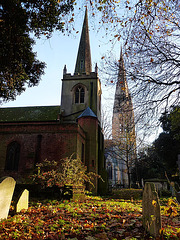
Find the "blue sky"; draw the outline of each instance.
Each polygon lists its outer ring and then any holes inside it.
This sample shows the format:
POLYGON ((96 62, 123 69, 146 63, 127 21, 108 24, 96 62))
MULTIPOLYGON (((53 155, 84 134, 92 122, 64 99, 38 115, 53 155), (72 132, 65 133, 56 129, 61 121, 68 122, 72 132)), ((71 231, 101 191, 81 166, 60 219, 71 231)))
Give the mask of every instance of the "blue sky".
MULTIPOLYGON (((38 86, 29 88, 19 96, 17 96, 16 100, 7 102, 2 105, 2 107, 10 107, 33 106, 59 105, 61 96, 61 80, 63 76, 63 68, 66 63, 68 73, 74 74, 75 63, 77 55, 81 32, 84 16, 83 11, 75 24, 76 26, 76 30, 80 32, 64 36, 62 33, 55 32, 52 38, 48 39, 44 39, 36 40, 36 44, 34 47, 34 51, 37 52, 37 59, 44 61, 47 65, 45 72, 38 86)), ((96 61, 100 66, 101 58, 106 52, 110 50, 112 46, 108 41, 108 39, 102 39, 102 33, 98 35, 97 31, 93 30, 93 25, 89 20, 90 38, 91 51, 92 65, 92 71, 94 71, 96 61)), ((105 86, 102 78, 102 85, 103 93, 102 97, 104 106, 106 103, 106 99, 108 99, 108 106, 110 101, 109 96, 109 90, 112 89, 110 96, 112 104, 113 100, 114 88, 103 87, 105 86)), ((119 56, 120 43, 118 47, 117 45, 118 52, 117 56, 119 56)))
MULTIPOLYGON (((52 38, 48 39, 44 39, 36 40, 36 44, 34 47, 34 51, 37 52, 37 59, 44 61, 47 65, 45 72, 38 86, 29 88, 19 96, 18 95, 15 101, 10 101, 4 104, 0 107, 12 107, 33 106, 37 106, 60 105, 61 97, 61 80, 63 76, 63 70, 65 63, 67 68, 68 73, 73 74, 75 66, 81 33, 84 16, 84 11, 80 11, 82 12, 76 17, 75 28, 76 30, 73 34, 67 35, 66 33, 65 37, 62 33, 55 32, 52 38), (78 32, 76 35, 76 31, 78 32)), ((118 42, 114 45, 108 41, 108 35, 105 39, 101 37, 105 35, 104 29, 100 29, 100 33, 97 33, 99 27, 94 26, 96 22, 91 20, 89 16, 90 44, 91 48, 92 70, 93 72, 96 62, 100 67, 101 63, 101 57, 105 55, 109 52, 118 60, 120 55, 120 49, 122 43, 118 42)), ((105 86, 105 82, 102 75, 100 75, 102 86, 102 109, 104 109, 109 120, 109 124, 111 124, 113 105, 115 86, 105 86)))

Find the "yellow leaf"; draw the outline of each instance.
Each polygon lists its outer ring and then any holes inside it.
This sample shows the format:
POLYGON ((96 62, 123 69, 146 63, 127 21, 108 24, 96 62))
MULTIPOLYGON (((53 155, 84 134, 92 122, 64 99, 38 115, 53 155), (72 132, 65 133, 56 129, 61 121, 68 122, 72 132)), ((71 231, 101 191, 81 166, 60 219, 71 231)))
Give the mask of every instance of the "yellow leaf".
POLYGON ((176 217, 177 215, 177 210, 175 209, 173 209, 173 213, 172 211, 171 216, 172 216, 176 217))
POLYGON ((157 204, 158 203, 154 200, 152 200, 152 204, 155 208, 157 204))

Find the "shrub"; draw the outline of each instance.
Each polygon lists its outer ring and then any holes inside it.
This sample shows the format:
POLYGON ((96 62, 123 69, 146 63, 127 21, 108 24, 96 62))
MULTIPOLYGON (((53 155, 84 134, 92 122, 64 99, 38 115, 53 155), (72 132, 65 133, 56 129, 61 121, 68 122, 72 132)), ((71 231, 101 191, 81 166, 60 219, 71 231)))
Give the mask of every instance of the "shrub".
POLYGON ((87 169, 81 161, 80 159, 73 159, 72 156, 70 158, 66 158, 59 161, 60 162, 54 161, 50 161, 46 159, 41 163, 36 164, 37 169, 36 170, 37 173, 32 175, 31 177, 34 183, 39 184, 44 188, 56 186, 60 187, 69 186, 83 186, 85 182, 89 182, 92 186, 93 184, 92 180, 96 177, 101 177, 92 172, 87 173, 87 169))

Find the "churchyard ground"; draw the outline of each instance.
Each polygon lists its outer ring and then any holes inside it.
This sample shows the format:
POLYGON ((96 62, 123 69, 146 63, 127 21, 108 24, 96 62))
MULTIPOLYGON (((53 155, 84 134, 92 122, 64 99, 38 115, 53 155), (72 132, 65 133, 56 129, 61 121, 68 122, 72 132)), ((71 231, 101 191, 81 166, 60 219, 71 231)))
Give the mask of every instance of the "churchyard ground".
MULTIPOLYGON (((142 226, 142 200, 133 201, 128 200, 112 199, 88 196, 84 202, 78 202, 65 200, 63 201, 52 200, 34 201, 30 201, 29 208, 13 216, 9 216, 7 219, 0 222, 0 239, 56 239, 83 239, 87 240, 104 239, 110 239, 114 240, 123 239, 129 239, 133 240, 138 239, 153 239, 144 230, 142 226)), ((161 199, 161 206, 162 224, 161 235, 158 239, 180 239, 180 215, 179 217, 180 210, 180 206, 171 198, 167 199, 161 199)))

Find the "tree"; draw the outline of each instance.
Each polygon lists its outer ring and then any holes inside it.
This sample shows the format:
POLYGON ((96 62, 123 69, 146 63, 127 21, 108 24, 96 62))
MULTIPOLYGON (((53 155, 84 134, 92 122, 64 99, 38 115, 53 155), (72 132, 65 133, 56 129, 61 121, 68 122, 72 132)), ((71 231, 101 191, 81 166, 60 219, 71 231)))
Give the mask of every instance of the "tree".
POLYGON ((32 48, 35 42, 32 38, 32 33, 39 38, 44 35, 48 38, 50 38, 54 30, 64 32, 64 23, 63 19, 66 14, 73 10, 74 0, 68 0, 64 1, 52 0, 2 0, 0 11, 2 16, 1 25, 1 38, 2 42, 1 53, 0 90, 0 102, 10 100, 14 100, 18 94, 20 94, 25 90, 26 86, 31 87, 38 84, 43 73, 44 73, 45 63, 41 62, 36 59, 36 53, 33 52, 32 48))
POLYGON ((138 182, 141 186, 142 183, 142 179, 154 179, 152 178, 159 179, 164 179, 165 177, 165 168, 163 163, 158 156, 156 151, 155 148, 154 144, 151 144, 153 145, 142 147, 144 148, 139 149, 137 156, 137 159, 132 170, 132 177, 134 181, 134 182, 138 182))
POLYGON ((179 113, 180 107, 175 105, 170 112, 164 112, 160 118, 161 126, 163 128, 163 132, 159 136, 152 145, 143 148, 139 150, 137 160, 134 167, 133 172, 133 178, 140 183, 142 178, 144 179, 153 178, 165 178, 165 172, 171 177, 178 174, 177 159, 178 154, 180 154, 180 138, 179 140, 180 130, 179 126, 180 120, 180 111, 179 113))
POLYGON ((147 113, 151 116, 162 113, 161 112, 165 109, 169 110, 172 105, 176 105, 179 101, 180 79, 180 47, 178 39, 180 37, 179 30, 180 30, 179 21, 180 13, 177 1, 140 1, 136 7, 136 11, 132 25, 132 30, 128 39, 127 48, 128 64, 127 69, 129 77, 131 80, 133 92, 132 93, 136 98, 136 108, 141 109, 142 114, 147 113))
POLYGON ((109 111, 107 107, 108 106, 103 106, 103 109, 101 109, 101 125, 104 136, 104 139, 110 139, 112 135, 111 122, 110 124, 111 120, 110 115, 109 116, 109 111))
MULTIPOLYGON (((179 46, 180 30, 179 20, 180 18, 180 10, 178 0, 165 0, 161 1, 157 0, 118 1, 113 0, 111 1, 94 1, 94 5, 91 1, 94 12, 96 8, 102 13, 100 22, 105 25, 107 32, 107 36, 111 35, 111 41, 114 43, 118 41, 123 41, 126 66, 126 74, 129 79, 129 84, 132 96, 136 100, 134 104, 134 109, 136 109, 139 114, 139 119, 142 119, 141 123, 149 127, 154 126, 151 121, 155 119, 157 123, 160 114, 162 113, 163 109, 169 109, 171 105, 175 105, 179 104, 180 80, 180 44, 179 46)), ((117 60, 115 65, 118 66, 117 60)), ((112 66, 112 59, 110 59, 111 63, 112 66)), ((107 64, 109 61, 107 58, 107 64)))
POLYGON ((167 133, 171 134, 172 138, 178 140, 180 140, 180 106, 172 106, 172 107, 169 114, 168 112, 163 113, 161 117, 160 118, 161 126, 164 132, 167 133))
POLYGON ((177 107, 173 107, 170 113, 165 112, 165 113, 161 115, 160 121, 162 124, 163 131, 155 141, 154 143, 156 151, 159 157, 163 162, 165 166, 166 170, 170 175, 177 174, 177 166, 178 154, 180 154, 180 137, 179 139, 180 133, 180 121, 177 120, 180 120, 180 106, 175 106, 177 107))

